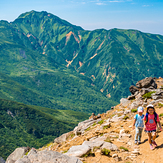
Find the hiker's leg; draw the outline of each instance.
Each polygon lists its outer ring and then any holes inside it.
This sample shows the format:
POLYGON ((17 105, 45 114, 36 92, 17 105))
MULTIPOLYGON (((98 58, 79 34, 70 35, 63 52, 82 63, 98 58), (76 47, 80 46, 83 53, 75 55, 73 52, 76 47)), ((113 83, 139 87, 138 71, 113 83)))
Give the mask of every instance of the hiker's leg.
POLYGON ((156 132, 153 132, 152 135, 153 136, 152 140, 155 141, 156 137, 156 132))
POLYGON ((141 142, 141 140, 143 128, 139 128, 139 132, 138 141, 141 142))
POLYGON ((135 134, 135 141, 139 140, 138 139, 139 131, 137 127, 135 129, 136 133, 135 134))
POLYGON ((152 144, 151 139, 152 135, 151 137, 151 133, 148 133, 148 138, 149 144, 152 144))

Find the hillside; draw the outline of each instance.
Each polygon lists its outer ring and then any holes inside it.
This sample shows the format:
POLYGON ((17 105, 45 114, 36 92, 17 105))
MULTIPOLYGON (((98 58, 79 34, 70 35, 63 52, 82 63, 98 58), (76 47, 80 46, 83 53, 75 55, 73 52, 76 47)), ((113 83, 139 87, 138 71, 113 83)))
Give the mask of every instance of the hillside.
MULTIPOLYGON (((75 127, 73 131, 66 133, 59 137, 55 139, 53 143, 47 144, 49 145, 43 147, 38 150, 32 148, 27 155, 28 156, 19 155, 19 159, 15 160, 15 163, 25 163, 29 162, 33 163, 34 159, 38 159, 43 163, 49 161, 52 163, 61 163, 65 162, 72 163, 80 162, 81 163, 92 163, 97 162, 102 163, 109 162, 132 163, 136 162, 143 163, 161 163, 163 158, 161 154, 163 151, 162 145, 163 143, 163 136, 159 129, 157 131, 157 136, 156 141, 158 145, 153 151, 149 148, 149 144, 147 140, 147 135, 143 131, 142 143, 138 145, 134 143, 134 138, 135 130, 132 129, 133 120, 135 115, 137 111, 137 106, 142 106, 145 108, 149 104, 153 104, 160 118, 162 126, 163 124, 163 78, 156 79, 150 78, 146 78, 146 79, 139 81, 136 85, 138 89, 135 94, 128 97, 128 99, 122 98, 120 104, 114 107, 114 109, 106 112, 97 117, 91 116, 88 120, 81 122, 75 127), (64 161, 66 160, 70 160, 70 157, 74 161, 64 161), (152 84, 156 84, 157 88, 153 88, 156 87, 152 84), (78 161, 76 160, 78 157, 78 161)), ((14 154, 8 157, 8 161, 12 159, 16 153, 16 149, 14 154)))
POLYGON ((7 100, 0 99, 0 152, 0 156, 4 158, 5 158, 16 148, 20 146, 26 146, 38 148, 48 143, 58 136, 73 129, 77 124, 79 121, 87 119, 88 115, 84 113, 71 111, 69 110, 61 110, 51 109, 35 106, 31 106, 7 100))
MULTIPOLYGON (((7 75, 20 84, 38 94, 47 101, 47 104, 40 104, 39 102, 35 105, 52 108, 56 103, 64 110, 66 106, 69 109, 89 112, 102 113, 112 106, 116 105, 119 101, 121 97, 127 97, 129 94, 128 86, 134 84, 139 80, 147 76, 158 77, 162 75, 163 47, 163 36, 145 33, 135 30, 128 30, 114 29, 108 30, 100 29, 92 31, 87 31, 77 26, 73 25, 62 19, 44 11, 42 12, 31 11, 21 15, 14 21, 10 23, 6 21, 0 21, 0 56, 1 64, 0 71, 7 75), (72 82, 66 87, 67 81, 73 81, 74 79, 81 82, 74 86, 72 82), (59 83, 61 89, 54 85, 55 82, 59 83), (89 91, 94 94, 90 96, 87 92, 89 86, 89 91), (47 79, 51 89, 45 84, 47 79), (98 99, 99 101, 95 105, 91 104, 98 99), (40 82, 43 82, 40 89, 40 82), (80 84, 85 82, 84 86, 80 84), (63 91, 66 90, 66 95, 63 91), (95 93, 97 96, 93 97, 95 93), (59 75, 61 77, 55 77, 59 75)), ((24 99, 18 101, 14 96, 14 100, 28 104, 33 104, 33 102, 28 102, 24 99)))

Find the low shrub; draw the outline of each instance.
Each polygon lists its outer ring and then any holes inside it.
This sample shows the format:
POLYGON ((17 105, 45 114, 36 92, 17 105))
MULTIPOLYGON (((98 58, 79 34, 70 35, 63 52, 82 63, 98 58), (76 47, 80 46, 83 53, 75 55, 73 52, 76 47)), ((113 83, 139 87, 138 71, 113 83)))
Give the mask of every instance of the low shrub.
POLYGON ((132 109, 131 111, 132 113, 136 113, 137 111, 137 109, 132 109))
POLYGON ((158 107, 160 108, 163 107, 163 104, 162 103, 158 103, 158 107))
POLYGON ((110 127, 108 126, 104 126, 103 129, 108 129, 110 127))
POLYGON ((95 126, 97 124, 95 123, 91 126, 95 126))
POLYGON ((97 123, 100 124, 100 125, 104 123, 104 120, 102 120, 97 123))
POLYGON ((156 91, 152 91, 150 92, 149 92, 143 95, 143 98, 151 98, 151 95, 154 93, 156 93, 156 91))
POLYGON ((111 151, 105 148, 101 149, 101 154, 103 155, 110 156, 110 153, 111 151))
POLYGON ((158 117, 163 117, 163 113, 162 113, 158 115, 160 116, 158 117))
POLYGON ((123 119, 126 120, 130 117, 126 115, 125 116, 123 119))
POLYGON ((111 142, 110 137, 107 137, 106 140, 103 141, 107 142, 112 143, 112 140, 111 142))
POLYGON ((122 146, 121 145, 120 149, 124 149, 126 151, 130 151, 128 149, 122 146))

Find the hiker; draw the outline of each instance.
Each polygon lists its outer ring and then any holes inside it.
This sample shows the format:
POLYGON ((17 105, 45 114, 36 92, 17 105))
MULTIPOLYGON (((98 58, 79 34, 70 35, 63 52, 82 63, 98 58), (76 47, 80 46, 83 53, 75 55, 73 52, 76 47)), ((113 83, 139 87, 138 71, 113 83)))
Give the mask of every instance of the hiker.
POLYGON ((137 113, 134 118, 133 129, 135 128, 136 129, 135 138, 135 144, 140 144, 141 142, 142 130, 143 132, 144 124, 143 120, 144 116, 143 111, 144 111, 143 107, 138 107, 137 110, 138 115, 137 113))
POLYGON ((147 112, 145 116, 144 115, 145 131, 148 135, 148 140, 150 145, 150 149, 153 150, 156 146, 157 148, 157 145, 155 141, 156 137, 156 128, 158 123, 160 130, 161 132, 162 130, 162 129, 158 114, 155 111, 155 110, 154 106, 150 104, 150 105, 147 106, 147 112))

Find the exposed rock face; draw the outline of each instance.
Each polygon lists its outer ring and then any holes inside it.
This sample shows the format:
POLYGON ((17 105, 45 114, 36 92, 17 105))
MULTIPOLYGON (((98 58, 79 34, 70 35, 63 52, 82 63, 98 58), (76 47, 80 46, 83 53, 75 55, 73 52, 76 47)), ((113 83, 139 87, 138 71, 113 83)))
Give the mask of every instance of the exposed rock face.
POLYGON ((139 90, 136 86, 132 85, 131 87, 130 85, 129 91, 132 92, 130 93, 134 95, 138 90, 139 92, 139 90))
POLYGON ((147 88, 152 87, 156 89, 157 89, 157 85, 152 77, 147 78, 149 77, 146 78, 137 82, 136 85, 138 88, 147 88))
POLYGON ((0 163, 5 163, 5 161, 1 156, 0 159, 0 163))
POLYGON ((70 134, 71 133, 66 133, 62 135, 54 140, 54 143, 58 143, 58 144, 66 141, 66 140, 70 134))
POLYGON ((62 154, 58 152, 52 151, 45 151, 47 150, 41 151, 32 150, 27 154, 29 155, 25 156, 22 158, 16 161, 15 163, 81 163, 83 162, 78 159, 79 158, 74 157, 70 157, 66 155, 62 154))
POLYGON ((102 119, 100 118, 96 120, 92 119, 87 120, 79 123, 78 126, 74 128, 74 132, 76 135, 83 134, 85 130, 91 126, 95 123, 97 123, 102 119))
POLYGON ((111 143, 107 142, 106 142, 102 145, 101 149, 105 149, 103 148, 113 151, 118 151, 119 150, 117 146, 111 143))
POLYGON ((19 159, 25 155, 29 150, 29 148, 27 147, 21 147, 16 149, 15 150, 15 151, 9 155, 9 156, 6 161, 6 163, 14 163, 19 159))
POLYGON ((80 157, 84 155, 85 154, 89 153, 91 149, 88 145, 82 144, 84 145, 73 146, 70 148, 66 154, 66 155, 71 156, 80 157))
POLYGON ((123 97, 120 101, 121 105, 125 107, 130 103, 130 101, 124 98, 123 97))

